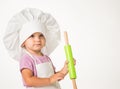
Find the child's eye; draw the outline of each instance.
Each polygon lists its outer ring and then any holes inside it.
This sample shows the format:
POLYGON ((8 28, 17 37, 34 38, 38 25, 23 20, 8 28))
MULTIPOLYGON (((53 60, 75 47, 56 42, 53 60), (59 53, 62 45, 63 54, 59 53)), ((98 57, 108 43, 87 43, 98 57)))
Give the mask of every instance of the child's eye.
POLYGON ((34 35, 29 36, 32 37, 34 37, 34 35))
POLYGON ((40 34, 39 38, 40 37, 44 37, 43 34, 40 34))

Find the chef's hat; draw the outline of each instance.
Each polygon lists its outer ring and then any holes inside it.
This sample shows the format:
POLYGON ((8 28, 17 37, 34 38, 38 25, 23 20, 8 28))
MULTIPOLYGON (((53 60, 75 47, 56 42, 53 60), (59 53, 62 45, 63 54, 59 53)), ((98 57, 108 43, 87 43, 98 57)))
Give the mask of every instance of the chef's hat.
POLYGON ((4 36, 3 39, 4 44, 6 48, 8 51, 8 52, 12 58, 17 60, 19 61, 21 56, 23 55, 24 51, 24 50, 21 46, 26 39, 31 35, 36 32, 38 32, 42 33, 45 37, 46 41, 46 45, 45 46, 42 50, 43 53, 47 55, 51 55, 49 54, 57 47, 60 42, 60 30, 58 25, 55 19, 49 14, 45 13, 38 9, 32 8, 28 8, 21 11, 21 12, 12 17, 12 18, 9 22, 4 36))

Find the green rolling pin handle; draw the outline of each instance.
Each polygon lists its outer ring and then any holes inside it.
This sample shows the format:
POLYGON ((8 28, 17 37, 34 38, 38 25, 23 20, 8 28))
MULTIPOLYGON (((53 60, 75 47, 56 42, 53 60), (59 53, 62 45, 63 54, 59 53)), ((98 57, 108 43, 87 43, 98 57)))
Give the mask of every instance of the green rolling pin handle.
POLYGON ((68 62, 68 67, 70 79, 76 79, 76 71, 74 65, 74 59, 73 58, 71 46, 69 45, 67 32, 64 32, 65 39, 66 45, 64 47, 65 52, 66 56, 66 60, 67 59, 69 63, 68 62))

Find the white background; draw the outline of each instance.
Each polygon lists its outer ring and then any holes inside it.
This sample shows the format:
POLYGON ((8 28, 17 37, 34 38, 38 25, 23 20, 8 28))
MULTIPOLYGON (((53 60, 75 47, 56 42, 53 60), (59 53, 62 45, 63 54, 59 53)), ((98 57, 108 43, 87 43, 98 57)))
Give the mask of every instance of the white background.
MULTIPOLYGON (((25 89, 22 84, 22 81, 21 76, 19 70, 19 64, 15 61, 10 58, 7 53, 2 42, 3 33, 6 28, 8 22, 13 15, 25 8, 29 7, 38 8, 45 12, 50 13, 56 19, 59 24, 62 31, 68 30, 69 40, 72 47, 74 57, 77 61, 76 66, 77 77, 76 81, 77 83, 78 89, 120 89, 120 0, 0 0, 0 61, 0 89, 25 89)), ((54 65, 55 65, 57 70, 61 69, 64 63, 65 59, 64 49, 63 46, 64 46, 63 31, 62 33, 62 41, 61 43, 53 53, 50 57, 53 61, 54 65)), ((73 89, 72 87, 72 83, 68 76, 66 76, 65 79, 60 82, 62 89, 73 89)))

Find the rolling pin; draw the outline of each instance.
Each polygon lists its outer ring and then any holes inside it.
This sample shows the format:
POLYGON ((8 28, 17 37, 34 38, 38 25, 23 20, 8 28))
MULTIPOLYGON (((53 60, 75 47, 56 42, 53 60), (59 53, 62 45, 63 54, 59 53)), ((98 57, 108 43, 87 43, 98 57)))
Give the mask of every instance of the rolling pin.
POLYGON ((67 32, 65 30, 64 34, 65 42, 64 51, 65 49, 66 58, 68 62, 68 66, 69 76, 72 81, 73 87, 73 89, 77 89, 76 80, 75 81, 76 77, 76 71, 74 65, 74 61, 72 53, 71 45, 69 44, 67 32))

